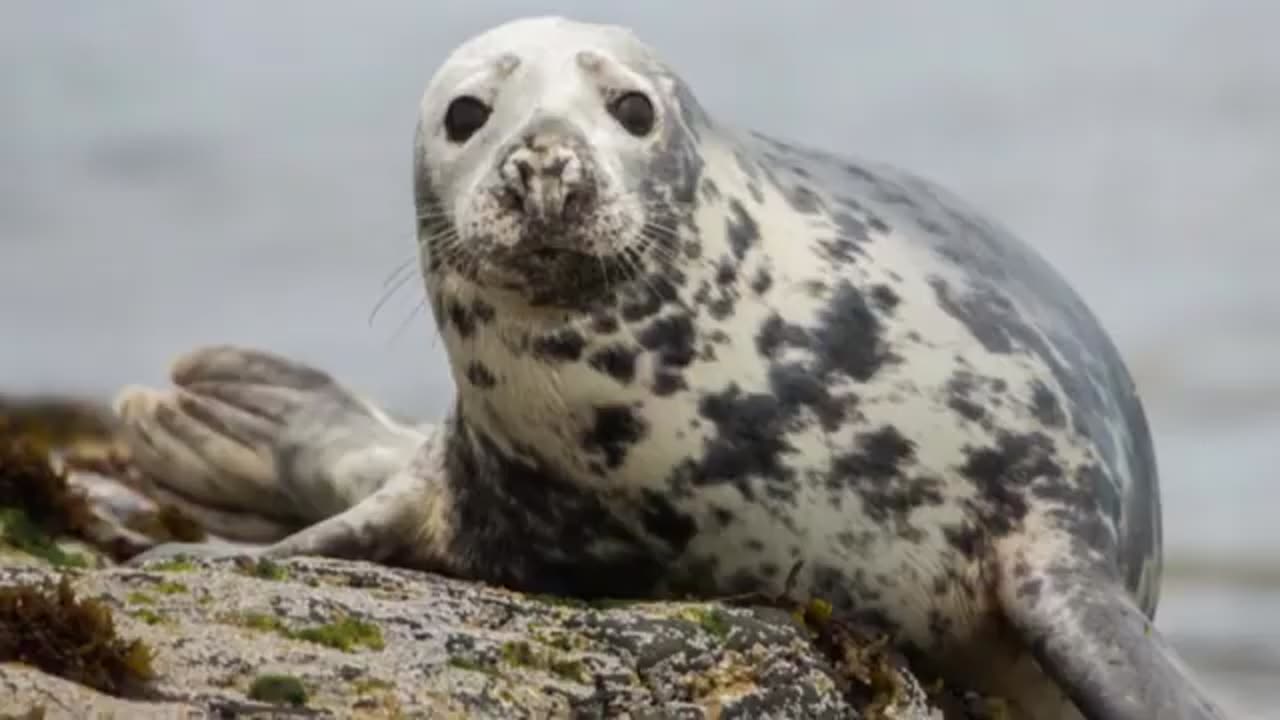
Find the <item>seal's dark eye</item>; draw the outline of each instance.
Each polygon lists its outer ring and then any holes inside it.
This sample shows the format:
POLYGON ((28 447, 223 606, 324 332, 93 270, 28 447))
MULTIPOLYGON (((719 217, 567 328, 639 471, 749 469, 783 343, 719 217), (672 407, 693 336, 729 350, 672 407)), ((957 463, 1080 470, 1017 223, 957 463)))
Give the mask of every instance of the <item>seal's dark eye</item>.
POLYGON ((627 92, 610 104, 609 111, 626 130, 637 137, 641 137, 649 133, 653 128, 655 121, 654 107, 650 101, 644 94, 637 92, 627 92))
POLYGON ((471 96, 461 96, 452 101, 445 112, 444 125, 449 140, 455 143, 463 143, 483 126, 491 113, 491 109, 481 101, 471 96))

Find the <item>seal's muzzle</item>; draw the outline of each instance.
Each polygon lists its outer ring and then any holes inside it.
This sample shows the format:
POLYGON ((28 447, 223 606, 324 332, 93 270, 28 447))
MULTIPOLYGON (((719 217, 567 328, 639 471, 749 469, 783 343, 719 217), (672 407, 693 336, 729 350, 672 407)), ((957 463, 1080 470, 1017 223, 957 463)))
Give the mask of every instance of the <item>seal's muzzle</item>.
POLYGON ((532 230, 531 238, 554 246, 565 234, 565 230, 583 219, 589 212, 596 196, 595 184, 581 149, 585 143, 577 133, 558 122, 545 121, 531 125, 502 156, 499 173, 503 181, 501 189, 510 208, 522 214, 532 230))

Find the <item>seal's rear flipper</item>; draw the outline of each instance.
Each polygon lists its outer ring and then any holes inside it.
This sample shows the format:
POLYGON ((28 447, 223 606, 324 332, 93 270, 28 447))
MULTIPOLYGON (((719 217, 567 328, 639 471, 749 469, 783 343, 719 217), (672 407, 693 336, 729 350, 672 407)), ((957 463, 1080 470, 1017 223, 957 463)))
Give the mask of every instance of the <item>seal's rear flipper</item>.
POLYGON ((1005 615, 1030 648, 1045 673, 1056 681, 1088 720, 1226 720, 1222 711, 1207 697, 1184 664, 1118 582, 1086 567, 1070 565, 1072 561, 1039 564, 1022 554, 1011 562, 1000 562, 999 599, 1005 615))
POLYGON ((321 371, 292 360, 264 352, 227 346, 213 346, 188 353, 173 364, 173 389, 126 388, 115 405, 136 468, 155 485, 151 491, 196 516, 217 521, 211 530, 232 540, 253 542, 272 541, 287 533, 345 511, 367 498, 405 466, 428 434, 398 424, 321 371))

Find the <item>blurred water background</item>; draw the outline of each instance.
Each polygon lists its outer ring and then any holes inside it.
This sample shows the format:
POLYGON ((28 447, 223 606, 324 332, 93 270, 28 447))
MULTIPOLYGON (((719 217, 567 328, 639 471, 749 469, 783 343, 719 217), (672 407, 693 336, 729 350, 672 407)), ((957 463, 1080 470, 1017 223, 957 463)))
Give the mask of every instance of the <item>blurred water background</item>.
POLYGON ((1280 4, 1239 0, 1145 0, 1063 3, 974 0, 964 3, 791 2, 483 2, 129 2, 3 0, 0 17, 0 391, 56 391, 108 396, 126 382, 162 383, 171 357, 197 344, 223 340, 261 346, 310 360, 399 410, 431 418, 441 413, 452 388, 416 284, 398 293, 370 324, 384 279, 414 252, 409 150, 421 87, 451 47, 475 32, 516 15, 552 12, 631 25, 681 69, 711 111, 763 131, 908 167, 958 190, 1035 245, 1075 284, 1119 342, 1148 402, 1162 468, 1169 570, 1158 621, 1213 689, 1250 717, 1280 717, 1280 485, 1274 479, 1280 453, 1280 51, 1274 47, 1280 4))

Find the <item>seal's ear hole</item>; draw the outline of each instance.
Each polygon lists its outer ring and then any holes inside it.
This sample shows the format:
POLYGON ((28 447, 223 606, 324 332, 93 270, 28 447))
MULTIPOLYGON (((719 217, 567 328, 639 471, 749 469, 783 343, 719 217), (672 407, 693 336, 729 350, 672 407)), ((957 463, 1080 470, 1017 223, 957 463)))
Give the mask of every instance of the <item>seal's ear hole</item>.
POLYGON ((646 135, 653 129, 656 119, 653 104, 644 93, 632 91, 622 95, 610 103, 608 107, 609 111, 622 126, 631 134, 641 138, 646 135))
POLYGON ((485 124, 492 110, 483 102, 472 96, 460 96, 452 101, 448 107, 444 119, 444 125, 447 136, 450 141, 456 143, 463 143, 485 124))

